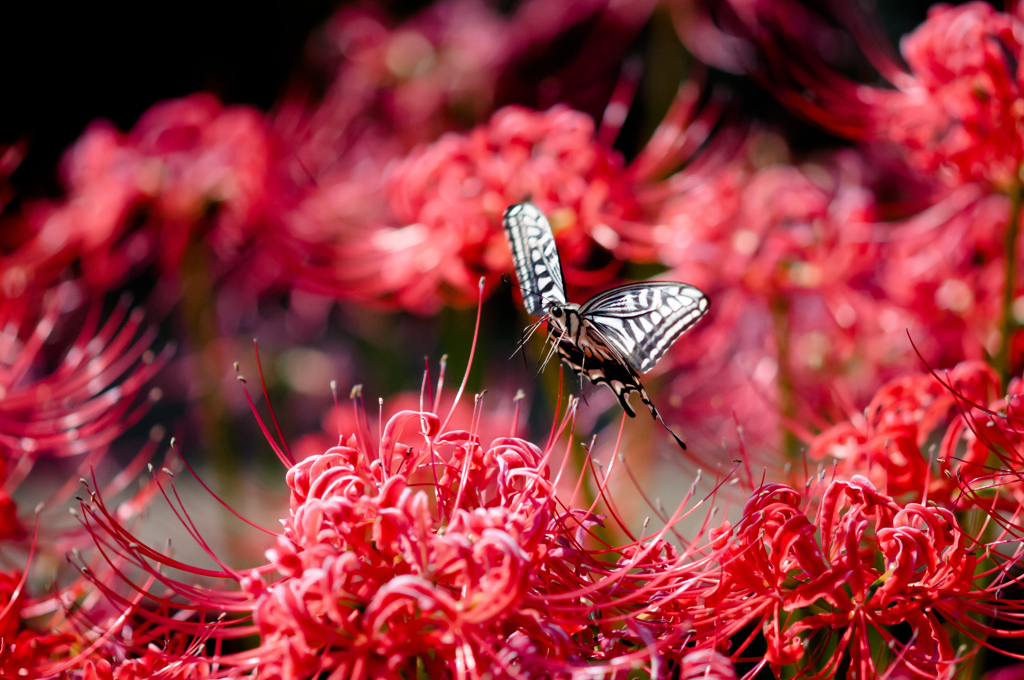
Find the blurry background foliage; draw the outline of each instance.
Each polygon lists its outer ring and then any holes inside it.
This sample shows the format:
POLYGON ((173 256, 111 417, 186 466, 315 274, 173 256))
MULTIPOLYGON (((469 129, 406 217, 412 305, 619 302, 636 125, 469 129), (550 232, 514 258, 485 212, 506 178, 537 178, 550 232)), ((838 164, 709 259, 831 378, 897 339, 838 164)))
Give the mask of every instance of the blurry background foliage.
MULTIPOLYGON (((119 130, 129 130, 153 103, 207 90, 226 104, 249 104, 269 113, 295 89, 317 96, 330 76, 318 55, 322 24, 342 5, 322 0, 289 3, 202 2, 187 0, 173 4, 64 3, 0 3, 0 63, 4 64, 0 144, 27 143, 28 154, 10 178, 16 202, 62 194, 57 171, 62 154, 94 119, 109 119, 119 130)), ((343 401, 352 385, 362 383, 372 419, 378 398, 409 390, 418 391, 426 356, 435 379, 439 357, 449 354, 447 386, 456 387, 465 367, 476 310, 445 310, 430 318, 398 312, 378 313, 347 303, 335 304, 326 327, 285 331, 291 304, 283 295, 263 301, 260 346, 273 400, 287 437, 317 430, 331 399, 327 385, 335 377, 343 401), (275 322, 283 327, 278 337, 266 337, 275 322), (314 385, 302 376, 316 376, 314 385)), ((484 387, 527 390, 533 434, 544 433, 549 426, 558 370, 550 368, 540 382, 535 378, 536 348, 531 351, 528 369, 519 357, 508 361, 526 319, 508 286, 502 286, 485 303, 476 366, 468 386, 470 395, 484 387)), ((656 11, 629 52, 643 63, 640 86, 616 145, 627 160, 640 149, 662 117, 692 62, 676 36, 666 11, 656 11)), ((168 423, 187 455, 209 450, 227 470, 266 446, 245 408, 224 408, 224 401, 240 403, 240 394, 221 394, 215 380, 197 390, 205 395, 203 423, 197 428, 182 425, 189 405, 171 398, 157 406, 119 455, 131 455, 153 423, 168 423)), ((215 300, 205 298, 202 266, 185 263, 182 282, 183 298, 150 311, 152 320, 162 325, 164 339, 184 345, 182 356, 196 356, 199 347, 217 344, 215 300)), ((838 146, 844 143, 794 119, 749 80, 710 71, 707 92, 722 84, 744 104, 737 108, 749 115, 768 119, 788 136, 793 149, 838 146)), ((562 34, 544 53, 516 66, 538 81, 572 55, 575 42, 591 28, 581 25, 562 34)), ((893 41, 923 21, 929 2, 908 0, 877 7, 893 41)), ((249 335, 208 353, 206 368, 219 365, 226 374, 237 359, 254 390, 256 375, 249 335)), ((579 86, 565 103, 599 120, 617 74, 593 73, 596 95, 579 86)), ((430 2, 382 2, 376 4, 397 21, 414 15, 430 2)), ((144 275, 130 282, 136 302, 147 305, 157 281, 144 275)), ((625 278, 647 278, 659 270, 637 266, 624 272, 625 278)), ((204 380, 202 369, 195 376, 173 375, 170 380, 204 380)), ((500 11, 510 12, 515 3, 498 2, 500 11)), ((509 104, 499 97, 493 108, 509 104)), ((276 466, 267 455, 255 457, 276 466)))

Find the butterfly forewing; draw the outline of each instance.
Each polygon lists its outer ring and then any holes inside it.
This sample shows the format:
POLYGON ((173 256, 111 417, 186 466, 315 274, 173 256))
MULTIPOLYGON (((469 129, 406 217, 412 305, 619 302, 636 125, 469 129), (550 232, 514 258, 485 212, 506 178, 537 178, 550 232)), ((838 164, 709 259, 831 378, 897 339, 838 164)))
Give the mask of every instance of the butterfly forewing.
POLYGON ((709 300, 700 290, 687 284, 672 282, 643 282, 614 288, 590 299, 580 307, 580 317, 598 331, 608 345, 613 349, 638 372, 642 373, 651 369, 679 336, 699 320, 709 309, 709 300))
POLYGON ((562 270, 552 229, 545 215, 535 206, 530 203, 521 203, 507 208, 503 218, 503 224, 511 246, 515 268, 527 312, 535 316, 543 316, 551 304, 567 304, 562 270))

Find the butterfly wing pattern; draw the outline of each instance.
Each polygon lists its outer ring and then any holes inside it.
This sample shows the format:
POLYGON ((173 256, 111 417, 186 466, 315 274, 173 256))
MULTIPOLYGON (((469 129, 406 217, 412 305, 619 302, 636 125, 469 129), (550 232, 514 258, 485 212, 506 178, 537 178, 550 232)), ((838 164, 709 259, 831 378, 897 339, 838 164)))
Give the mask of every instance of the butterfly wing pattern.
POLYGON ((601 335, 615 347, 629 364, 641 373, 650 371, 680 335, 694 325, 709 309, 708 299, 700 290, 688 284, 672 282, 644 282, 618 287, 596 295, 581 306, 580 315, 600 331, 601 335))
POLYGON ((522 289, 525 307, 530 314, 539 317, 545 314, 549 304, 567 304, 562 270, 552 229, 545 215, 532 203, 521 203, 507 208, 502 222, 511 245, 516 273, 522 289))
POLYGON ((529 202, 508 207, 504 221, 527 311, 548 321, 548 338, 554 344, 562 359, 575 373, 586 377, 594 384, 606 384, 613 390, 627 416, 634 417, 635 413, 628 403, 628 393, 636 391, 653 416, 670 432, 684 450, 686 445, 667 425, 643 388, 639 374, 650 370, 678 338, 705 315, 710 301, 699 289, 684 283, 658 281, 627 284, 596 295, 581 306, 567 301, 561 267, 552 230, 543 213, 529 202))

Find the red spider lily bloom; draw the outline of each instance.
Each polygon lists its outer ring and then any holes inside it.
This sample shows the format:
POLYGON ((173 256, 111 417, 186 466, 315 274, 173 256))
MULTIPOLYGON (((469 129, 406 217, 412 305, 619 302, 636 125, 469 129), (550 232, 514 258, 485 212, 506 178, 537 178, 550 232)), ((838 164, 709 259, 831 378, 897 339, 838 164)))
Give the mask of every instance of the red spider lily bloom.
MULTIPOLYGON (((177 668, 184 677, 232 677, 240 671, 257 668, 263 677, 401 677, 419 667, 434 677, 516 676, 541 672, 562 678, 577 668, 630 668, 682 637, 678 632, 649 651, 635 651, 641 632, 630 633, 630 622, 647 609, 606 621, 606 642, 575 644, 570 637, 584 629, 591 601, 605 599, 612 608, 649 599, 648 577, 630 576, 639 568, 660 568, 659 554, 678 562, 678 554, 649 547, 623 550, 623 564, 618 569, 580 545, 599 519, 584 510, 568 510, 558 504, 547 464, 550 454, 521 439, 500 437, 485 448, 476 433, 444 429, 440 417, 428 412, 401 411, 389 420, 379 440, 372 442, 365 425, 339 445, 299 462, 287 472, 292 508, 265 567, 242 574, 222 564, 219 570, 193 568, 151 549, 127 531, 95 493, 81 510, 108 567, 87 572, 122 615, 97 627, 105 633, 77 663, 91 663, 97 678, 138 676, 146 669, 177 668), (224 642, 255 631, 261 635, 258 647, 248 652, 209 654, 198 641, 224 642), (236 588, 200 588, 162 574, 166 568, 216 578, 236 588), (133 568, 166 591, 128 589, 121 582, 133 568), (606 573, 594 583, 585 576, 599 567, 606 573), (215 611, 232 612, 235 618, 213 621, 215 611)), ((722 660, 701 658, 702 668, 722 668, 722 660)), ((176 512, 190 524, 185 507, 179 505, 176 512)), ((151 485, 165 484, 162 474, 151 485)))
POLYGON ((969 501, 988 507, 1012 511, 1020 502, 1024 490, 1014 472, 1021 466, 1022 438, 1020 403, 1023 382, 1016 378, 1002 398, 998 374, 990 367, 978 361, 961 363, 949 371, 903 376, 880 389, 862 416, 834 426, 812 439, 809 453, 813 460, 831 457, 841 478, 860 473, 895 498, 925 502, 931 501, 950 507, 966 492, 969 501), (981 501, 977 496, 978 490, 999 490, 998 498, 981 501))
MULTIPOLYGON (((620 674, 678 669, 685 677, 737 677, 730 662, 743 659, 756 623, 767 644, 766 664, 828 678, 847 664, 868 678, 899 666, 916 675, 950 676, 964 656, 954 652, 948 626, 980 639, 1010 632, 988 620, 1022 616, 1000 593, 1012 584, 1016 554, 1001 554, 1017 528, 1012 522, 984 543, 965 532, 949 508, 896 502, 859 475, 801 493, 781 484, 756 488, 737 522, 710 529, 710 514, 696 534, 681 535, 682 505, 657 533, 635 537, 617 547, 601 540, 596 529, 603 519, 558 494, 548 466, 551 452, 514 437, 499 437, 486 447, 472 430, 449 430, 440 417, 427 411, 400 411, 374 439, 359 413, 357 431, 326 451, 307 457, 287 471, 291 508, 264 566, 248 572, 235 571, 205 547, 220 568, 200 570, 146 546, 94 492, 82 506, 82 516, 100 551, 85 573, 110 603, 79 615, 94 623, 84 642, 90 651, 47 669, 88 666, 97 678, 137 677, 164 667, 184 677, 231 677, 257 669, 261 677, 403 677, 417 668, 433 677, 570 677, 581 672, 620 674), (253 634, 261 636, 254 649, 226 652, 224 645, 253 634), (982 574, 973 547, 990 552, 999 566, 982 574), (876 635, 886 642, 882 655, 871 644, 876 635), (909 640, 898 628, 906 622, 914 630, 909 640), (138 586, 127 587, 131 573, 142 575, 138 586), (200 576, 213 586, 190 583, 200 576), (681 548, 666 540, 674 532, 681 548)), ((615 464, 597 481, 611 521, 620 522, 614 501, 604 493, 615 464)), ((171 499, 178 496, 162 473, 147 486, 171 499)), ((176 500, 174 510, 205 546, 185 506, 176 500)))
MULTIPOLYGON (((676 403, 711 426, 714 441, 730 435, 737 417, 753 443, 770 442, 779 431, 780 421, 764 415, 775 411, 786 425, 800 412, 810 417, 836 410, 844 401, 866 398, 911 355, 896 306, 886 301, 879 272, 885 232, 875 221, 875 200, 869 188, 870 174, 859 154, 844 152, 819 163, 769 165, 757 170, 740 155, 712 179, 666 201, 659 219, 664 233, 661 260, 673 268, 665 277, 690 282, 706 291, 714 302, 713 321, 674 347, 671 356, 678 370, 670 390, 676 403)), ((759 143, 751 137, 748 153, 759 143)))
POLYGON ((250 237, 250 233, 263 208, 270 150, 267 131, 258 112, 244 107, 225 108, 211 95, 197 95, 156 105, 144 114, 129 134, 121 134, 105 123, 94 123, 64 158, 63 173, 69 196, 59 203, 36 203, 27 207, 25 216, 32 236, 0 261, 0 272, 6 290, 20 280, 22 286, 46 286, 68 265, 79 262, 85 282, 106 291, 154 260, 170 271, 176 271, 190 241, 201 238, 219 260, 232 260, 250 237))
POLYGON ((548 550, 545 532, 554 515, 552 490, 536 466, 544 462, 540 451, 513 440, 498 441, 486 452, 467 434, 447 433, 438 439, 440 421, 433 415, 405 411, 391 420, 384 433, 378 458, 372 459, 352 448, 340 447, 304 461, 289 472, 293 513, 270 559, 285 580, 257 590, 258 602, 253 616, 263 635, 262 671, 272 677, 313 676, 326 668, 339 677, 398 673, 411 664, 422 664, 428 669, 492 667, 504 645, 503 626, 515 623, 528 592, 532 574, 548 550), (417 489, 431 478, 438 487, 430 495, 417 489))
POLYGON ((589 287, 609 280, 620 264, 595 242, 609 222, 639 216, 639 208, 631 196, 620 158, 594 141, 594 124, 588 116, 560 106, 543 113, 510 106, 495 113, 488 124, 463 135, 450 134, 392 164, 380 184, 371 176, 319 186, 285 219, 287 224, 274 253, 294 260, 285 266, 302 285, 323 293, 373 304, 388 304, 423 313, 433 312, 443 304, 465 305, 476 297, 477 278, 484 273, 510 270, 511 261, 500 220, 505 207, 529 198, 550 214, 569 283, 589 287), (603 263, 597 270, 589 263, 592 258, 603 263))
MULTIPOLYGON (((401 410, 388 420, 378 438, 371 437, 366 417, 357 410, 355 434, 340 437, 337 445, 292 465, 286 477, 290 492, 290 511, 264 566, 242 573, 227 566, 203 541, 166 472, 159 472, 128 508, 109 509, 98 492, 83 500, 79 516, 96 541, 97 554, 83 572, 109 603, 69 616, 69 625, 80 631, 88 622, 87 653, 46 667, 50 671, 88 663, 95 677, 133 677, 164 666, 185 677, 230 677, 253 669, 266 677, 401 677, 419 669, 433 677, 481 678, 543 674, 565 678, 580 670, 614 672, 681 662, 696 648, 682 623, 693 615, 686 607, 712 586, 700 583, 694 563, 708 563, 698 552, 673 548, 665 536, 683 515, 682 509, 664 520, 667 528, 621 547, 590 548, 600 516, 559 500, 555 490, 564 468, 553 478, 549 466, 557 436, 567 429, 573 406, 544 449, 504 433, 485 446, 478 433, 479 399, 468 430, 448 429, 448 421, 428 411, 401 410), (149 547, 122 524, 146 499, 159 491, 219 568, 195 568, 149 547), (254 633, 261 637, 255 649, 230 653, 220 651, 223 645, 254 633), (674 596, 685 576, 698 578, 683 600, 674 596), (194 585, 167 572, 203 578, 214 586, 194 585)), ((704 668, 725 669, 722 659, 697 655, 704 668)), ((714 617, 703 607, 702 630, 713 628, 714 617)), ((282 461, 293 461, 288 447, 273 445, 282 461)), ((506 430, 515 431, 517 414, 506 430)))
POLYGON ((743 618, 760 622, 768 645, 767 660, 776 668, 794 665, 809 677, 831 677, 845 662, 860 677, 876 677, 893 664, 904 667, 915 677, 952 677, 962 654, 954 651, 947 625, 981 640, 996 630, 973 616, 990 617, 998 612, 998 588, 984 588, 984 575, 976 574, 979 559, 971 549, 972 540, 950 510, 913 503, 901 504, 878 492, 868 480, 856 475, 849 481, 833 481, 824 488, 813 514, 800 507, 806 500, 790 487, 770 484, 754 492, 735 528, 735 540, 728 542, 721 555, 723 574, 720 588, 733 602, 744 602, 743 618), (892 627, 909 623, 913 632, 909 640, 896 634, 892 627), (880 637, 884 646, 872 643, 880 637))
MULTIPOLYGON (((847 28, 847 46, 852 48, 855 35, 870 63, 894 86, 893 90, 854 82, 838 55, 850 50, 827 48, 837 42, 819 40, 815 28, 825 19, 808 11, 785 12, 793 4, 780 0, 766 0, 753 3, 729 3, 731 20, 719 26, 737 37, 762 63, 750 67, 781 101, 841 136, 868 143, 877 155, 885 154, 915 170, 931 186, 930 209, 891 230, 892 247, 885 247, 881 286, 906 320, 898 325, 911 327, 924 341, 921 352, 939 366, 992 355, 1005 381, 1020 370, 1018 322, 1013 306, 1023 293, 1018 273, 1021 166, 1024 156, 1021 134, 1022 53, 1024 29, 1020 10, 1006 14, 981 1, 955 6, 941 4, 931 8, 927 20, 900 42, 905 65, 899 63, 869 19, 834 4, 835 19, 847 28)), ((706 8, 693 15, 710 17, 706 8)), ((679 6, 683 26, 687 15, 679 6)))
MULTIPOLYGON (((985 2, 970 2, 957 6, 938 4, 929 10, 927 21, 901 40, 900 49, 906 66, 900 65, 871 17, 858 16, 855 9, 835 5, 835 17, 820 16, 798 4, 780 0, 763 0, 752 3, 727 2, 718 13, 718 29, 737 45, 741 59, 730 62, 723 52, 702 51, 711 59, 755 75, 785 103, 844 137, 895 143, 907 162, 927 176, 938 176, 951 185, 975 181, 1004 189, 1020 181, 1017 176, 1024 154, 1021 131, 1022 72, 1019 67, 1024 45, 1024 24, 1018 14, 1001 13, 985 2), (896 89, 884 89, 854 82, 846 74, 857 66, 842 61, 851 52, 856 37, 867 58, 896 89)), ((716 20, 710 6, 687 12, 689 3, 678 3, 677 22, 684 37, 699 50, 704 46, 701 30, 716 20)))
POLYGON ((895 81, 899 94, 882 100, 883 110, 878 113, 878 136, 889 138, 905 149, 912 163, 926 172, 942 172, 954 182, 981 181, 998 186, 1007 186, 1015 181, 1024 155, 1021 133, 1022 105, 1022 73, 1019 66, 1024 46, 1024 24, 1017 16, 999 12, 985 2, 973 2, 957 7, 938 5, 931 9, 925 22, 901 41, 901 50, 909 68, 909 73, 895 81))

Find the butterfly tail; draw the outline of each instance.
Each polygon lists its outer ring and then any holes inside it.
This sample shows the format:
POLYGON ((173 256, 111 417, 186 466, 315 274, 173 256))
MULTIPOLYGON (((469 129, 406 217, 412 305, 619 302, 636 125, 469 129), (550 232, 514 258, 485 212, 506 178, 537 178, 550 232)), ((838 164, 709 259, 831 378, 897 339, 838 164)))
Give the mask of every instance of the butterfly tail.
MULTIPOLYGON (((638 391, 644 404, 648 407, 653 417, 660 422, 668 433, 671 434, 682 450, 686 451, 686 446, 682 439, 672 430, 653 404, 646 391, 641 385, 637 391, 638 391)), ((624 400, 620 396, 620 400, 624 400)))

